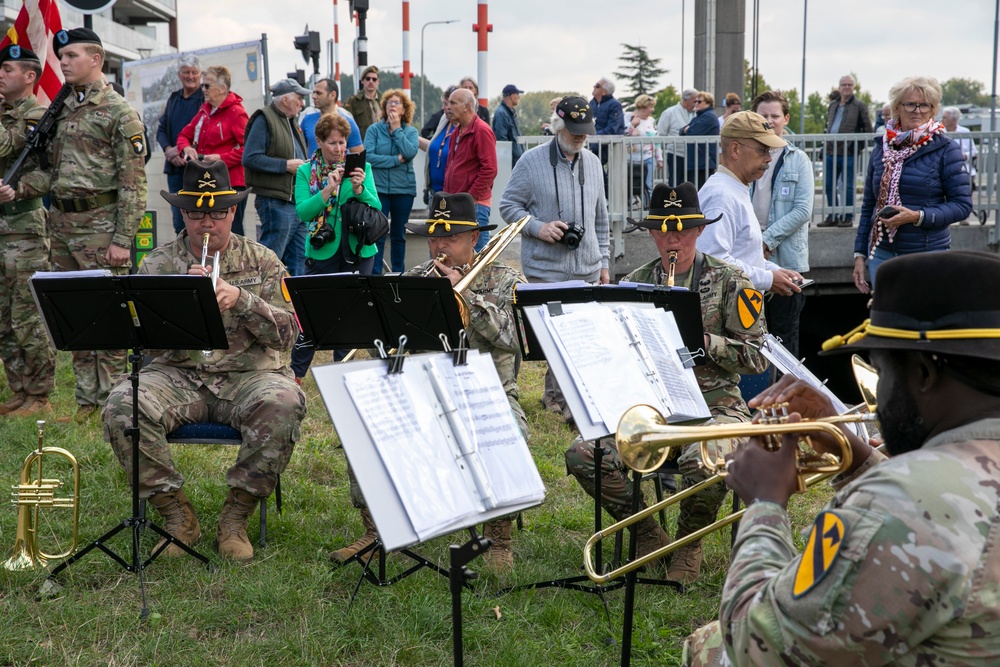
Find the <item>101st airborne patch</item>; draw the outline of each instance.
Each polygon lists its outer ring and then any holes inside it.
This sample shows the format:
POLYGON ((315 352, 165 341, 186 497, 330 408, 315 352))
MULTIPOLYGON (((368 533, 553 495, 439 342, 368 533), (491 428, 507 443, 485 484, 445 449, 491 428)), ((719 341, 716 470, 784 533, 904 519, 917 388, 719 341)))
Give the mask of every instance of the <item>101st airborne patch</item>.
POLYGON ((135 154, 140 155, 144 153, 145 149, 145 141, 143 135, 139 134, 130 137, 130 141, 133 147, 135 154))
POLYGON ((842 519, 831 511, 823 511, 816 518, 808 539, 805 549, 796 572, 793 587, 793 597, 797 599, 803 596, 819 583, 829 571, 846 537, 846 527, 842 519))
POLYGON ((750 329, 757 321, 763 308, 763 298, 760 291, 750 288, 745 288, 738 293, 738 313, 741 324, 746 329, 750 329))

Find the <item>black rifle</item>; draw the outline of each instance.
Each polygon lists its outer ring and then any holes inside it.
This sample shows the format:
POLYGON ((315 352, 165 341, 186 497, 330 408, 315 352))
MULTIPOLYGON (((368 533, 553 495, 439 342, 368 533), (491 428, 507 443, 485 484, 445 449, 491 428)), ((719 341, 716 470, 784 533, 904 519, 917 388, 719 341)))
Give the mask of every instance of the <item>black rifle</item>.
POLYGON ((16 159, 4 174, 2 183, 14 187, 26 160, 32 151, 44 151, 54 132, 56 119, 62 109, 65 100, 74 87, 70 84, 64 84, 43 115, 32 130, 26 132, 25 145, 16 159))

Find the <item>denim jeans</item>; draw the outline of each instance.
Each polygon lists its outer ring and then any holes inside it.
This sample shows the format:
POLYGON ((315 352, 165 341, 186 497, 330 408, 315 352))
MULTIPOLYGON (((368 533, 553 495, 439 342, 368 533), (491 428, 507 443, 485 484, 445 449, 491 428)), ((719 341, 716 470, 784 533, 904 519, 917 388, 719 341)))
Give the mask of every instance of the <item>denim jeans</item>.
POLYGON ((831 207, 842 205, 848 209, 842 214, 836 215, 849 215, 853 217, 853 209, 855 193, 855 172, 854 165, 855 157, 852 150, 848 155, 827 155, 825 159, 825 189, 827 205, 831 207), (838 180, 842 177, 844 181, 843 189, 837 187, 838 180))
POLYGON ((306 226, 297 216, 294 203, 270 197, 257 195, 255 205, 260 221, 257 231, 258 242, 272 250, 284 264, 290 275, 302 275, 304 271, 304 257, 306 238, 306 226))
MULTIPOLYGON (((332 257, 325 260, 307 260, 305 271, 305 275, 319 275, 354 271, 360 275, 371 275, 375 257, 360 259, 358 263, 354 265, 348 264, 344 259, 343 253, 338 251, 332 257)), ((301 331, 291 353, 291 368, 296 378, 302 378, 308 371, 314 357, 315 351, 312 341, 307 339, 301 331)), ((336 349, 334 353, 334 362, 339 361, 347 354, 346 350, 336 349)))
MULTIPOLYGON (((406 249, 405 230, 405 225, 408 221, 415 195, 394 194, 390 195, 379 194, 383 214, 389 218, 390 224, 390 230, 388 236, 390 240, 390 264, 392 272, 399 273, 405 271, 405 253, 406 249)), ((384 265, 383 260, 386 238, 385 236, 376 243, 378 250, 374 260, 373 275, 382 275, 384 265)))
POLYGON ((476 217, 480 227, 480 234, 474 249, 477 253, 481 251, 483 247, 487 244, 490 238, 490 231, 481 229, 483 227, 489 225, 491 207, 476 203, 476 217))

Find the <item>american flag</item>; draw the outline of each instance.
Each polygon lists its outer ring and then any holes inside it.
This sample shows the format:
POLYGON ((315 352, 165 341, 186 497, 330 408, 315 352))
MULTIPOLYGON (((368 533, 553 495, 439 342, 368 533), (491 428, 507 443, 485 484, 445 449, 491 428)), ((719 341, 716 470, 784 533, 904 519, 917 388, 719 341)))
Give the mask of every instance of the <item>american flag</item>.
POLYGON ((0 49, 12 43, 28 48, 38 56, 43 66, 42 75, 36 87, 35 93, 40 104, 48 105, 63 85, 63 79, 58 60, 52 50, 53 35, 62 29, 61 19, 56 0, 25 0, 14 24, 0 42, 0 49))

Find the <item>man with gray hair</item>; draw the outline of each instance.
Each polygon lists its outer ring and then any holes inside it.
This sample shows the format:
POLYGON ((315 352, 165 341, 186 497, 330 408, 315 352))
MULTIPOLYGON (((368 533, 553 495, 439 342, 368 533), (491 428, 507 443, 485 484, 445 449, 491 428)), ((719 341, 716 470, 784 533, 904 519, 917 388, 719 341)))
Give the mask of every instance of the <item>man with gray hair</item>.
MULTIPOLYGON (((177 147, 177 136, 193 119, 204 102, 204 94, 201 87, 201 66, 198 57, 192 54, 187 54, 180 57, 177 62, 177 72, 182 88, 172 92, 168 98, 163 113, 159 118, 157 132, 157 141, 164 153, 165 158, 163 171, 167 176, 168 191, 175 192, 181 188, 183 171, 186 161, 177 147)), ((171 205, 174 233, 180 233, 184 228, 184 223, 180 209, 171 205)))
POLYGON ((292 79, 282 79, 271 87, 273 98, 271 104, 256 111, 247 123, 245 147, 243 157, 247 186, 252 187, 256 196, 255 205, 260 221, 257 230, 258 242, 269 248, 280 258, 291 275, 304 274, 306 231, 305 223, 296 215, 294 199, 294 184, 296 171, 308 158, 305 137, 295 118, 304 106, 305 97, 311 93, 292 79))
MULTIPOLYGON (((521 245, 522 271, 530 283, 547 283, 575 280, 604 284, 609 283, 609 218, 603 184, 603 170, 597 157, 585 148, 588 137, 596 132, 592 108, 583 98, 572 96, 561 100, 551 121, 555 136, 550 142, 526 151, 515 166, 500 201, 500 214, 506 222, 511 223, 527 215, 533 216, 522 232, 521 245)), ((573 421, 562 394, 551 373, 547 373, 542 401, 546 408, 561 413, 568 422, 573 421)))
POLYGON ((474 198, 477 218, 480 228, 480 234, 475 247, 476 252, 480 252, 489 240, 489 221, 492 205, 492 189, 498 170, 495 135, 491 127, 477 115, 477 101, 472 92, 460 87, 452 93, 449 100, 452 118, 459 126, 451 135, 444 181, 444 191, 451 194, 468 193, 474 198))
MULTIPOLYGON (((625 135, 624 113, 620 101, 614 98, 615 86, 611 81, 603 77, 594 85, 592 98, 590 105, 593 111, 593 120, 596 130, 593 134, 600 135, 625 135)), ((590 149, 599 155, 602 166, 608 163, 608 150, 607 145, 599 144, 592 144, 590 149)), ((607 175, 605 172, 604 179, 605 196, 607 194, 607 175)))
MULTIPOLYGON (((689 88, 683 90, 680 101, 662 112, 657 123, 657 133, 662 136, 678 137, 683 128, 689 125, 695 116, 694 107, 695 100, 699 92, 697 89, 689 88)), ((683 146, 678 147, 668 143, 666 149, 668 181, 676 185, 683 180, 686 172, 685 158, 686 154, 683 146)))
MULTIPOLYGON (((958 107, 950 106, 942 109, 942 123, 954 142, 961 148, 963 157, 966 163, 968 172, 970 176, 970 183, 972 191, 976 189, 976 173, 975 163, 978 153, 975 143, 972 138, 964 135, 970 133, 969 129, 959 124, 962 114, 958 107)), ((968 226, 968 221, 964 219, 959 224, 968 226)))

